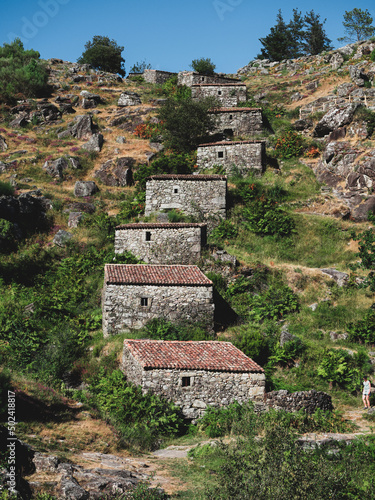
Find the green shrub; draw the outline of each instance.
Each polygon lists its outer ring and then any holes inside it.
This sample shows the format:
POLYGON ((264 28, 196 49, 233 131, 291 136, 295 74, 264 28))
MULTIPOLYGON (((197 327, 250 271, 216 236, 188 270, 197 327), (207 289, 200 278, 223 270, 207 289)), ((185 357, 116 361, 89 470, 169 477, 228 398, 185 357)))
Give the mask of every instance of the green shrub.
POLYGON ((198 427, 206 433, 210 438, 221 437, 230 433, 234 424, 242 419, 245 412, 252 412, 252 403, 241 405, 236 401, 223 408, 217 408, 208 406, 202 418, 197 423, 198 427))
POLYGON ((375 49, 370 53, 370 57, 371 61, 375 62, 375 49))
POLYGON ((149 321, 144 328, 139 331, 139 336, 159 340, 171 340, 188 341, 192 340, 196 341, 203 340, 207 340, 209 337, 204 329, 198 324, 175 324, 163 318, 156 318, 149 321))
POLYGON ((375 311, 371 308, 366 314, 364 318, 356 323, 355 324, 351 323, 348 327, 349 340, 356 342, 362 342, 368 344, 375 344, 375 311))
POLYGON ((245 226, 251 231, 257 234, 264 235, 272 235, 280 237, 288 237, 295 231, 295 224, 293 218, 282 208, 275 202, 270 200, 260 198, 252 203, 243 210, 243 215, 245 226))
POLYGON ((201 74, 206 75, 213 75, 216 66, 215 65, 211 60, 210 58, 199 58, 201 59, 196 59, 192 61, 191 66, 193 70, 201 74))
POLYGON ((296 132, 291 130, 288 130, 279 137, 276 143, 275 148, 275 152, 277 157, 283 159, 287 159, 301 156, 303 149, 303 145, 304 141, 303 137, 296 132))
POLYGON ((233 344, 249 357, 262 366, 267 363, 268 358, 270 354, 270 349, 268 340, 264 334, 259 331, 259 327, 257 326, 246 325, 240 329, 240 330, 233 339, 233 344))
POLYGON ((294 363, 295 360, 301 356, 306 349, 306 345, 299 339, 297 338, 290 341, 284 343, 283 346, 277 345, 273 352, 272 356, 270 356, 269 361, 273 364, 284 366, 288 366, 294 363))
POLYGON ((150 393, 143 395, 141 386, 137 387, 127 382, 121 370, 116 370, 111 373, 106 373, 104 369, 100 369, 99 373, 91 380, 89 391, 92 397, 91 401, 93 405, 99 409, 103 416, 107 416, 120 431, 122 435, 122 439, 135 445, 139 444, 151 450, 162 436, 177 435, 183 427, 183 420, 180 415, 180 410, 172 403, 150 393))
POLYGON ((211 238, 215 240, 232 239, 236 238, 238 234, 238 227, 234 224, 228 220, 227 219, 222 221, 221 221, 219 225, 213 229, 213 230, 210 235, 211 238))
POLYGON ((6 182, 0 181, 0 196, 10 196, 14 195, 15 190, 13 186, 8 182, 6 182))
MULTIPOLYGON (((356 111, 354 117, 355 121, 364 121, 366 124, 367 128, 368 136, 371 137, 375 129, 375 112, 372 111, 366 107, 362 106, 360 106, 356 111)), ((369 87, 371 87, 371 82, 365 82, 369 84, 369 87)))

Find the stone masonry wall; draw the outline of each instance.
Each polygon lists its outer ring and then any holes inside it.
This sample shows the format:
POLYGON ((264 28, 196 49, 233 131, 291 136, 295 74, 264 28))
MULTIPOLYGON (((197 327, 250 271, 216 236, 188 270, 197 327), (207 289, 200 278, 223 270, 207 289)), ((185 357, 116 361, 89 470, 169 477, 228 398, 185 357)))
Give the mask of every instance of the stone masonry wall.
POLYGON ((142 386, 143 393, 152 392, 162 397, 172 401, 181 408, 185 417, 194 420, 200 418, 204 413, 208 405, 216 407, 226 406, 236 401, 244 403, 250 400, 263 402, 265 387, 265 373, 249 373, 217 372, 201 370, 184 370, 162 369, 142 370, 142 383, 139 382, 140 378, 138 364, 130 353, 124 348, 122 369, 129 381, 142 386), (190 377, 190 385, 184 387, 181 382, 183 377, 190 377))
POLYGON ((236 79, 222 76, 216 74, 214 75, 204 75, 191 71, 183 71, 178 73, 178 85, 185 85, 190 87, 194 84, 200 84, 204 83, 208 84, 217 83, 241 83, 240 79, 236 79))
POLYGON ((143 73, 143 77, 146 82, 156 84, 162 84, 177 73, 158 70, 152 69, 145 69, 143 73))
POLYGON ((206 225, 197 225, 186 227, 180 227, 177 223, 174 227, 168 227, 160 225, 150 225, 147 227, 137 229, 137 228, 116 229, 115 238, 115 253, 122 253, 127 250, 140 259, 147 263, 154 264, 191 264, 195 263, 200 259, 202 245, 205 245, 206 239, 206 225))
POLYGON ((216 180, 184 180, 172 178, 170 179, 156 179, 150 178, 146 184, 146 196, 145 215, 148 216, 154 212, 164 211, 170 209, 178 209, 182 211, 187 215, 194 215, 202 222, 212 217, 222 219, 226 219, 226 205, 227 183, 225 178, 220 178, 216 180))
POLYGON ((224 167, 227 175, 233 174, 233 170, 238 171, 243 175, 247 174, 250 170, 256 173, 260 174, 264 171, 266 154, 265 141, 250 141, 232 142, 224 141, 219 143, 204 144, 200 145, 197 150, 197 163, 199 171, 211 168, 215 165, 220 165, 224 167))
POLYGON ((329 411, 333 410, 331 396, 323 392, 314 390, 306 391, 301 391, 290 393, 286 390, 280 390, 278 391, 273 391, 265 395, 264 403, 268 406, 279 410, 281 409, 290 412, 298 411, 298 410, 303 409, 308 413, 312 414, 318 409, 329 411))
POLYGON ((103 291, 102 309, 103 315, 103 335, 107 336, 141 328, 151 319, 162 317, 174 323, 183 322, 201 322, 209 331, 213 333, 214 307, 212 286, 173 286, 139 285, 105 284, 103 291), (147 305, 141 305, 145 302, 147 298, 147 305))
POLYGON ((237 135, 251 136, 262 132, 263 128, 263 122, 262 113, 260 108, 223 108, 211 112, 216 116, 216 124, 214 132, 219 133, 224 133, 230 130, 232 134, 237 135))
POLYGON ((219 101, 223 107, 236 107, 240 103, 246 101, 246 85, 237 83, 226 83, 224 84, 196 84, 191 87, 192 93, 192 98, 198 100, 208 97, 212 97, 219 101))

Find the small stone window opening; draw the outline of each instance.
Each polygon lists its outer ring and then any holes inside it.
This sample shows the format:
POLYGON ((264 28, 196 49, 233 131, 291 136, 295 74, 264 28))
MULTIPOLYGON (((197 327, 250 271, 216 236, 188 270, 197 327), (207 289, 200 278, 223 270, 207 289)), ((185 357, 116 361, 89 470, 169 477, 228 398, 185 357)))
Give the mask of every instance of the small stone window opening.
POLYGON ((151 241, 151 233, 150 231, 146 231, 145 234, 145 241, 151 241))
POLYGON ((223 151, 219 151, 218 154, 218 158, 224 158, 224 152, 223 151))
POLYGON ((232 120, 233 119, 233 115, 229 115, 229 119, 232 120))
POLYGON ((141 306, 146 307, 148 306, 148 297, 141 297, 141 306))
POLYGON ((186 377, 182 377, 181 384, 182 387, 187 387, 191 386, 191 377, 190 377, 184 376, 186 377))
POLYGON ((220 89, 218 92, 219 97, 221 94, 222 96, 222 92, 220 89))
POLYGON ((174 188, 173 192, 175 193, 173 194, 178 194, 178 188, 174 188))
POLYGON ((205 77, 203 77, 205 76, 201 77, 201 81, 204 82, 205 81, 205 77))

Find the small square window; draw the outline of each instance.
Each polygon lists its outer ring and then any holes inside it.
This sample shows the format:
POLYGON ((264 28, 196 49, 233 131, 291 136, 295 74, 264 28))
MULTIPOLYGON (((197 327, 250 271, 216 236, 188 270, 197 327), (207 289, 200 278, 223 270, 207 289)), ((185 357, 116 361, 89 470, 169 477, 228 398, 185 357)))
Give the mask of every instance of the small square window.
POLYGON ((174 194, 176 194, 178 193, 178 188, 174 188, 174 192, 173 190, 174 194))
POLYGON ((224 158, 224 152, 223 151, 219 151, 218 154, 218 158, 224 158))
POLYGON ((229 118, 231 121, 233 119, 233 115, 230 115, 229 118))
POLYGON ((221 94, 222 96, 222 92, 220 89, 218 92, 219 97, 221 94))
POLYGON ((182 387, 187 387, 191 386, 191 378, 189 377, 182 377, 181 384, 182 387))
POLYGON ((147 307, 148 305, 148 298, 146 297, 141 297, 141 306, 147 307))
POLYGON ((205 81, 205 77, 201 77, 201 81, 204 82, 205 81))
POLYGON ((151 233, 150 231, 146 231, 145 234, 145 241, 151 241, 151 233))

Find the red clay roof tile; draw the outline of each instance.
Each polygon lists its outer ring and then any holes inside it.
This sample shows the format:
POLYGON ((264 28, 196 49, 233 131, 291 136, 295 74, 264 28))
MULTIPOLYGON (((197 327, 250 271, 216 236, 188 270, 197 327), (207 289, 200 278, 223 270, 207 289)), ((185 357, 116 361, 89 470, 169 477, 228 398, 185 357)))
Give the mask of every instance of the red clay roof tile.
POLYGON ((197 181, 218 180, 227 180, 227 176, 218 175, 192 174, 186 175, 188 174, 161 174, 157 175, 152 175, 146 179, 159 180, 184 180, 197 181))
POLYGON ((230 145, 252 144, 262 143, 266 144, 264 140, 246 140, 242 141, 222 141, 210 143, 199 144, 198 148, 201 147, 209 146, 230 145))
POLYGON ((158 285, 181 286, 212 286, 212 281, 207 278, 197 266, 191 265, 153 265, 131 264, 105 264, 105 283, 110 284, 143 285, 158 285))
POLYGON ((129 224, 123 224, 116 226, 115 230, 126 229, 168 229, 191 228, 205 227, 208 225, 205 223, 133 223, 129 224))
POLYGON ((264 370, 260 366, 229 342, 209 341, 172 341, 150 340, 133 340, 125 339, 124 345, 141 365, 145 369, 175 369, 188 370, 192 369, 199 370, 234 372, 263 372, 264 370))

